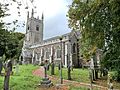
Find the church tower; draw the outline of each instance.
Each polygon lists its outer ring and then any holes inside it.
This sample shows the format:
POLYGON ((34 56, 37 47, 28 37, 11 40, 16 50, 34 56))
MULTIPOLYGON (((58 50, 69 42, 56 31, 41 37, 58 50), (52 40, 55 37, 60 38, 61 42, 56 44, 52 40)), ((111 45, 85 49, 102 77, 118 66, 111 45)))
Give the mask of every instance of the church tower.
POLYGON ((42 14, 42 19, 40 20, 38 16, 38 18, 34 18, 34 10, 32 9, 31 17, 29 17, 29 11, 27 17, 26 30, 26 36, 25 40, 27 45, 30 45, 44 41, 43 40, 43 22, 44 18, 42 14))
POLYGON ((37 18, 34 18, 34 11, 32 8, 31 18, 29 15, 29 11, 27 16, 26 31, 25 38, 22 50, 22 52, 21 56, 23 60, 22 59, 23 63, 29 63, 27 62, 31 63, 32 61, 31 62, 32 58, 32 49, 31 51, 30 46, 35 45, 33 44, 39 43, 43 41, 43 19, 44 21, 43 13, 41 19, 37 18))

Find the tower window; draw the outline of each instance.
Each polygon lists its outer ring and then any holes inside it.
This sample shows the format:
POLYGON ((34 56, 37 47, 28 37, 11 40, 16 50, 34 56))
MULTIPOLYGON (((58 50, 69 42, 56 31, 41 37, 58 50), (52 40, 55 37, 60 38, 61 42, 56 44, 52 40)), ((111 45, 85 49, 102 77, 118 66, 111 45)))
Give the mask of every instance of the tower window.
POLYGON ((39 26, 37 24, 36 29, 38 32, 39 30, 39 26))
POLYGON ((28 25, 28 29, 29 31, 29 27, 28 25))

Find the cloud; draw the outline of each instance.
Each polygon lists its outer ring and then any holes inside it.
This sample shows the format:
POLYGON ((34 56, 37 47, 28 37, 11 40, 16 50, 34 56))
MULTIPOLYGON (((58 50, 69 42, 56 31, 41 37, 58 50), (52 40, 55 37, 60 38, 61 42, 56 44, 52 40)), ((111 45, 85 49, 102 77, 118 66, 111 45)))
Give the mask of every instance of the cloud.
POLYGON ((59 14, 55 16, 54 17, 47 20, 45 20, 45 22, 44 26, 45 24, 44 29, 45 27, 44 32, 44 39, 52 37, 57 36, 70 32, 70 28, 69 30, 67 21, 66 17, 66 14, 64 13, 60 13, 62 14, 59 14))
MULTIPOLYGON (((48 14, 45 13, 45 22, 44 26, 45 24, 44 35, 44 39, 52 37, 61 35, 67 33, 71 31, 68 27, 68 23, 66 15, 68 10, 68 2, 67 2, 64 0, 56 0, 54 1, 58 1, 58 3, 62 4, 60 5, 59 6, 59 11, 55 12, 57 11, 54 12, 54 9, 49 11, 51 12, 52 10, 53 13, 54 15, 50 17, 46 15, 48 14)), ((55 8, 57 7, 53 7, 55 8)))
MULTIPOLYGON (((59 35, 60 35, 70 32, 70 29, 68 27, 68 22, 66 16, 68 9, 68 4, 70 4, 69 0, 35 0, 35 1, 34 5, 38 8, 35 9, 36 14, 35 12, 35 17, 39 16, 40 18, 42 14, 43 11, 45 19, 44 24, 44 39, 59 35)), ((10 13, 13 14, 9 17, 5 19, 6 21, 10 22, 14 19, 18 19, 20 23, 21 22, 26 21, 27 11, 28 10, 25 10, 23 6, 21 9, 21 17, 18 17, 17 11, 16 8, 16 4, 12 3, 14 4, 10 7, 10 13)), ((17 31, 24 33, 25 33, 26 29, 25 31, 25 27, 21 27, 17 28, 17 31)), ((29 10, 31 13, 31 9, 32 5, 28 2, 29 6, 31 6, 29 10)), ((21 23, 20 26, 22 26, 21 23)), ((24 3, 26 2, 25 0, 24 3)), ((28 1, 30 0, 26 0, 28 1)))

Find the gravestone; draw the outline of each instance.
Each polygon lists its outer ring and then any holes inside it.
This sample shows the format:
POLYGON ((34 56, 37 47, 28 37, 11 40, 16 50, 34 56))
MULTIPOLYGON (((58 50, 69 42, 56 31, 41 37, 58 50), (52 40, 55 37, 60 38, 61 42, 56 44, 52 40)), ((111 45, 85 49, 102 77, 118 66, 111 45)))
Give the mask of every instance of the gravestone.
POLYGON ((71 80, 71 67, 69 63, 68 68, 68 80, 71 80))
POLYGON ((43 87, 49 87, 53 86, 53 82, 52 84, 51 80, 49 80, 49 78, 47 76, 47 61, 45 61, 44 69, 45 75, 41 82, 40 81, 40 86, 43 87))
POLYGON ((51 65, 51 75, 54 75, 54 62, 52 60, 51 65))

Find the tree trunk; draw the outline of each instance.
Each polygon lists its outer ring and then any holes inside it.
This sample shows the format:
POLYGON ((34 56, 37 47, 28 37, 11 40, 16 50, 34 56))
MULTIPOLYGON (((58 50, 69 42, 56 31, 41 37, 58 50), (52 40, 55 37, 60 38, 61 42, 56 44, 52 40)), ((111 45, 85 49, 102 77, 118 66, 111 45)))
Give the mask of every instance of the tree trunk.
POLYGON ((9 84, 10 74, 11 70, 10 72, 10 67, 8 68, 7 69, 5 73, 4 84, 4 90, 9 90, 9 84))

